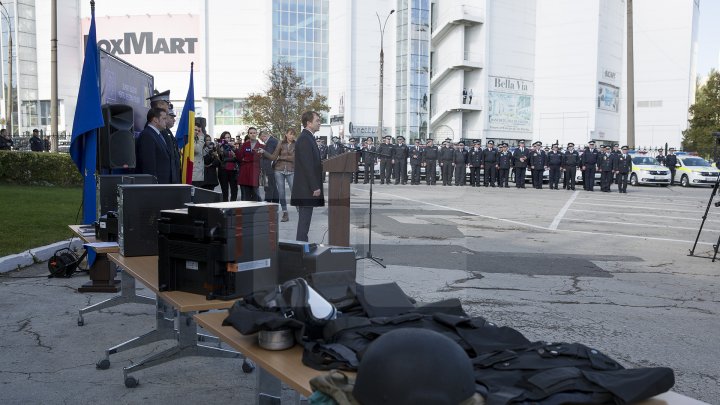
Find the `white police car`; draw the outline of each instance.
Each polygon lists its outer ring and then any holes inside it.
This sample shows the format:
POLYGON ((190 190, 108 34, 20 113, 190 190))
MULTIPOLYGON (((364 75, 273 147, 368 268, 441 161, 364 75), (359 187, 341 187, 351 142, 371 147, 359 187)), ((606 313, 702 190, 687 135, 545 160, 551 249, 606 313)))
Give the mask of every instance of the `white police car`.
POLYGON ((665 186, 669 185, 671 178, 669 169, 665 166, 661 166, 657 160, 653 157, 649 156, 631 155, 632 159, 632 169, 629 181, 632 186, 637 186, 643 184, 659 184, 665 186))
POLYGON ((695 156, 678 156, 678 162, 675 174, 675 182, 679 181, 683 187, 702 185, 714 185, 720 172, 717 168, 713 167, 709 162, 702 158, 695 156))

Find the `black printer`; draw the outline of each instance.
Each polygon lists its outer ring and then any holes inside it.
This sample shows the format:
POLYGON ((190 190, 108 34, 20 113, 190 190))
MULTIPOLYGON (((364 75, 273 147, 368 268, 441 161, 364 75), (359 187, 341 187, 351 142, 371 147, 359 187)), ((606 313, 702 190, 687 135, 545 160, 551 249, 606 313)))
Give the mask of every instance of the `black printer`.
POLYGON ((177 290, 205 295, 210 299, 235 299, 257 291, 274 288, 278 279, 278 204, 271 203, 234 201, 230 202, 189 205, 186 209, 162 210, 158 223, 158 235, 159 257, 158 267, 159 289, 163 291, 177 290))

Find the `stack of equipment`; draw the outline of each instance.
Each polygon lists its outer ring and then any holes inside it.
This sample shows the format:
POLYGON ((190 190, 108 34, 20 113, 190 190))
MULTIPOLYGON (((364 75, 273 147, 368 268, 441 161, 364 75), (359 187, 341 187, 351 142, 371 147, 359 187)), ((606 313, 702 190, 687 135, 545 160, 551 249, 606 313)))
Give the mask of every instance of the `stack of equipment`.
POLYGON ((155 176, 144 174, 124 174, 122 175, 100 175, 98 179, 99 187, 99 219, 95 223, 95 237, 101 241, 112 242, 117 241, 118 233, 117 211, 118 207, 118 184, 157 184, 155 176))
POLYGON ((191 202, 191 186, 182 184, 154 184, 150 185, 130 184, 120 184, 118 188, 118 242, 121 254, 126 257, 135 256, 150 256, 158 254, 158 220, 161 210, 180 208, 191 202))
POLYGON ((278 204, 258 202, 237 202, 231 202, 189 205, 187 209, 163 210, 158 224, 159 261, 158 266, 159 290, 164 291, 177 290, 205 295, 210 299, 233 299, 245 296, 253 292, 275 288, 278 278, 278 204))

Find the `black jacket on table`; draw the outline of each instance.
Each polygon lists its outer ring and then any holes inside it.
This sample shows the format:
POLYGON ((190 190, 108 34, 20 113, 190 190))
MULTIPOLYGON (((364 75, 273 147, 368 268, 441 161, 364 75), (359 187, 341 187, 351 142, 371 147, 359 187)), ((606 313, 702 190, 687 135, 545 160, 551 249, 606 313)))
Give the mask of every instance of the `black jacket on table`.
POLYGON ((294 180, 291 195, 291 205, 296 206, 315 207, 324 206, 324 199, 322 181, 322 163, 319 150, 312 134, 309 130, 303 129, 295 144, 294 180), (320 189, 320 196, 313 196, 313 191, 320 189))
POLYGON ((530 150, 526 148, 522 149, 518 148, 513 151, 513 166, 520 168, 527 167, 528 165, 530 150))

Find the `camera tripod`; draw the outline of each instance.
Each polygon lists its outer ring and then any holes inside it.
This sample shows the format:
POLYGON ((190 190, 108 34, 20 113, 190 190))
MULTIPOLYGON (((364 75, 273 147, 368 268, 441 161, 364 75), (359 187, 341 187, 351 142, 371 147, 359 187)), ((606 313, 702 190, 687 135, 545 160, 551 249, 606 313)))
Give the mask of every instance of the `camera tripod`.
MULTIPOLYGON (((705 212, 702 218, 702 221, 700 226, 693 246, 690 250, 689 256, 693 256, 700 236, 708 215, 710 208, 712 204, 713 200, 717 194, 720 183, 720 175, 717 177, 710 196, 705 212)), ((717 242, 713 245, 714 251, 712 259, 713 263, 714 262, 718 253, 718 250, 720 246, 720 236, 717 242)), ((715 203, 715 207, 720 207, 720 201, 715 203)))

